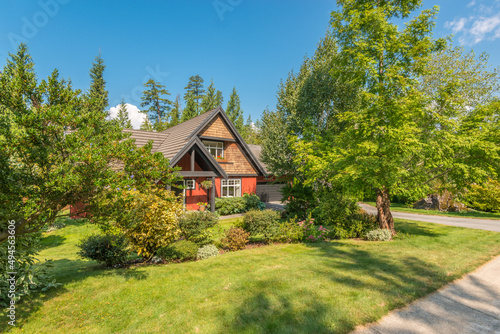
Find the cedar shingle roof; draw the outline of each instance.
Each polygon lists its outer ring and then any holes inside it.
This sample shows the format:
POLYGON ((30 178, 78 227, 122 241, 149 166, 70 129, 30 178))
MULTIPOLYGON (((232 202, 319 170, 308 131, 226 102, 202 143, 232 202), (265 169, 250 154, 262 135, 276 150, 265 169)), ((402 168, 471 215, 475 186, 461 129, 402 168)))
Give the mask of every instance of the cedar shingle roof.
POLYGON ((156 152, 160 146, 169 135, 169 133, 161 133, 148 131, 144 131, 131 129, 124 129, 123 131, 127 133, 131 133, 130 139, 135 139, 135 144, 139 147, 146 145, 149 141, 153 141, 152 152, 156 152))

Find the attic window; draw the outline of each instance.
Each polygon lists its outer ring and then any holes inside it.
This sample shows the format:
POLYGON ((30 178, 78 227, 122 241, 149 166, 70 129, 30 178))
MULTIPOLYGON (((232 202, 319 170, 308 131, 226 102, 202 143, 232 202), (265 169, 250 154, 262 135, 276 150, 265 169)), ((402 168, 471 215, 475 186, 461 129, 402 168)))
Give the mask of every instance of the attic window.
POLYGON ((203 141, 203 143, 210 153, 216 158, 224 158, 224 144, 223 142, 209 141, 203 141))

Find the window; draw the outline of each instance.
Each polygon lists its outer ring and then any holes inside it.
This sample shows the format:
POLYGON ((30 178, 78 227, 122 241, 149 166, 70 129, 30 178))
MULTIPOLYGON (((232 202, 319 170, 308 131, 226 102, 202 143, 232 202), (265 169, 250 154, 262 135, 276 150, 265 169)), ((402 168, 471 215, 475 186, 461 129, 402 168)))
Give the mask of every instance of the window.
POLYGON ((222 180, 221 181, 222 197, 241 197, 241 179, 224 179, 222 180))
POLYGON ((215 158, 220 157, 220 158, 224 158, 224 144, 223 142, 209 141, 203 141, 203 143, 208 150, 215 158))
POLYGON ((186 190, 192 190, 196 189, 196 185, 195 180, 184 180, 185 182, 186 190))

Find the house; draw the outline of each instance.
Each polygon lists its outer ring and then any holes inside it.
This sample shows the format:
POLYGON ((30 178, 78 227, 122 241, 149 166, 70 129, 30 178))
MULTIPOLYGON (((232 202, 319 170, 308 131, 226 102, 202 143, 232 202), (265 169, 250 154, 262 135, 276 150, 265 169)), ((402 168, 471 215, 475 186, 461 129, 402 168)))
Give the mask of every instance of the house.
POLYGON ((262 193, 261 198, 267 199, 271 196, 266 197, 267 173, 264 166, 258 159, 260 155, 260 147, 255 145, 247 145, 221 107, 219 107, 187 121, 170 128, 162 132, 151 132, 127 129, 123 131, 131 132, 131 137, 139 147, 146 145, 149 141, 153 141, 152 153, 161 152, 170 162, 171 166, 181 168, 180 174, 184 177, 182 183, 185 189, 172 187, 172 190, 178 193, 184 192, 184 203, 187 210, 197 210, 199 202, 210 202, 212 210, 215 210, 215 197, 238 197, 246 193, 262 193), (207 190, 202 187, 202 181, 210 180, 214 186, 207 190))

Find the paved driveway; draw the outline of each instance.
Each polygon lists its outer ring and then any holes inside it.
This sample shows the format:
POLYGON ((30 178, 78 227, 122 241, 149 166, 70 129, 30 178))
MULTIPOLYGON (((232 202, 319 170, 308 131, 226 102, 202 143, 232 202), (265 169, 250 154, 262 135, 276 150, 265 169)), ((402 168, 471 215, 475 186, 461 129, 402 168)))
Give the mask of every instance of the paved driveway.
MULTIPOLYGON (((455 226, 477 229, 492 231, 496 232, 500 232, 500 220, 478 219, 455 217, 441 216, 425 215, 408 213, 400 212, 396 212, 392 211, 393 218, 397 218, 411 220, 427 222, 455 226)), ((366 211, 371 214, 377 214, 377 211, 375 207, 366 204, 360 203, 360 206, 366 211)))

